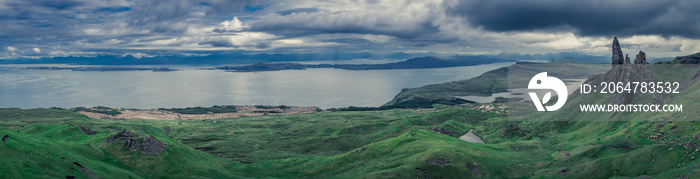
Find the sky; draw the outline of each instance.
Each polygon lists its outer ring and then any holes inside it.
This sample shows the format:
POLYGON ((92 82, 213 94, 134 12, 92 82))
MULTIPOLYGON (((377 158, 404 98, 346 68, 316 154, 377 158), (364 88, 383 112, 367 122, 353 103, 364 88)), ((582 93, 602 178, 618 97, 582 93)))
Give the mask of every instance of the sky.
POLYGON ((166 55, 203 55, 234 52, 251 53, 326 53, 331 52, 412 53, 467 54, 530 53, 580 52, 592 55, 611 55, 610 47, 613 37, 618 37, 625 53, 632 55, 643 49, 649 57, 674 57, 700 52, 700 1, 671 0, 667 1, 649 0, 597 0, 585 1, 563 0, 530 0, 526 1, 494 0, 322 0, 259 1, 249 0, 228 1, 222 0, 31 0, 0 0, 0 59, 52 57, 64 56, 131 55, 136 57, 166 55))

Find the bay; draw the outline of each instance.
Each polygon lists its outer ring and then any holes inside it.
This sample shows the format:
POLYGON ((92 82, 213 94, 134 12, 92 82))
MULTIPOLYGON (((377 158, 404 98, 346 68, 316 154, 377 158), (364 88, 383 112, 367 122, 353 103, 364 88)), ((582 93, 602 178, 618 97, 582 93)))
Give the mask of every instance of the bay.
POLYGON ((411 88, 431 84, 461 80, 475 77, 487 71, 515 64, 513 62, 472 66, 425 69, 377 70, 357 71, 334 69, 316 69, 242 73, 227 72, 215 70, 188 70, 169 72, 135 71, 109 71, 105 72, 93 71, 88 72, 61 70, 12 70, 16 65, 0 66, 0 107, 5 108, 9 107, 30 108, 62 107, 64 108, 102 106, 142 109, 222 105, 277 105, 316 106, 322 108, 357 106, 379 106, 389 101, 404 88, 411 88))

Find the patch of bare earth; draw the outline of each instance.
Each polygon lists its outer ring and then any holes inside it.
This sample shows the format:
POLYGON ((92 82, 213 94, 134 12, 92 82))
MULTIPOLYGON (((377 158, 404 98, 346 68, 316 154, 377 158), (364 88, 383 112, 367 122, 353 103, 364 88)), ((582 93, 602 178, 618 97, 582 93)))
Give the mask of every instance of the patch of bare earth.
POLYGON ((182 114, 170 111, 153 109, 149 110, 138 110, 124 109, 120 110, 121 114, 114 115, 110 115, 99 113, 80 111, 78 112, 86 115, 91 118, 106 120, 162 120, 193 120, 212 119, 231 118, 268 115, 283 115, 304 114, 317 113, 317 107, 299 107, 289 106, 286 108, 282 109, 278 107, 264 109, 253 106, 235 106, 237 111, 230 113, 219 113, 197 114, 182 114))
POLYGON ((499 112, 500 109, 504 109, 508 107, 504 104, 500 103, 493 103, 491 104, 480 104, 469 107, 469 109, 476 110, 484 112, 499 112))

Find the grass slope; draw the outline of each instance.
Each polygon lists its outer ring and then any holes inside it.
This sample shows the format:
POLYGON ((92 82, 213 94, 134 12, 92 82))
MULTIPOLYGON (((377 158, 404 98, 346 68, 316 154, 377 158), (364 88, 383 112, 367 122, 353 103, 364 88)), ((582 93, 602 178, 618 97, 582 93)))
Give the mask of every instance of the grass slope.
MULTIPOLYGON (((671 175, 692 173, 699 169, 690 167, 697 165, 688 153, 692 148, 685 149, 683 145, 697 140, 690 137, 680 137, 678 142, 671 144, 646 139, 643 135, 649 128, 650 122, 636 121, 536 121, 510 121, 502 115, 459 108, 451 108, 437 111, 400 109, 366 112, 335 112, 304 115, 251 117, 245 118, 196 121, 102 121, 86 118, 66 110, 48 109, 34 109, 30 110, 10 109, 0 110, 2 116, 8 113, 19 114, 30 120, 2 120, 2 125, 13 123, 20 126, 0 129, 0 135, 10 135, 6 142, 1 144, 0 172, 9 177, 54 177, 73 176, 86 177, 73 162, 78 162, 96 175, 107 178, 202 177, 234 177, 317 178, 335 177, 366 178, 404 178, 408 177, 483 178, 500 177, 511 178, 534 177, 585 177, 604 178, 618 176, 671 175), (146 135, 153 135, 168 145, 166 152, 155 156, 146 156, 122 149, 120 143, 106 144, 102 140, 122 129, 127 129, 146 135), (472 129, 485 140, 486 144, 467 143, 451 136, 428 130, 439 126, 461 135, 472 129), (95 129, 99 134, 88 136, 77 130, 78 125, 95 129), (519 130, 505 130, 513 124, 518 124, 519 130), (206 153, 193 148, 214 148, 206 153), (40 116, 45 123, 36 123, 40 116)), ((687 122, 684 126, 675 128, 679 136, 695 136, 695 123, 687 122)), ((663 126, 657 132, 674 133, 670 126, 663 126)))

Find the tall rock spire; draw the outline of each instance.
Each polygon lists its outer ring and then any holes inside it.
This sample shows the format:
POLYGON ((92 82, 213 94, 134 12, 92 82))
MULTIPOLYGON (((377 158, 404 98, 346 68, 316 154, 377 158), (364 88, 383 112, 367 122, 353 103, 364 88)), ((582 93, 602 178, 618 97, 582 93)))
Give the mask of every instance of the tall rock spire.
POLYGON ((620 45, 616 37, 615 37, 613 41, 612 50, 612 62, 613 66, 617 64, 624 64, 623 53, 622 53, 620 45))

